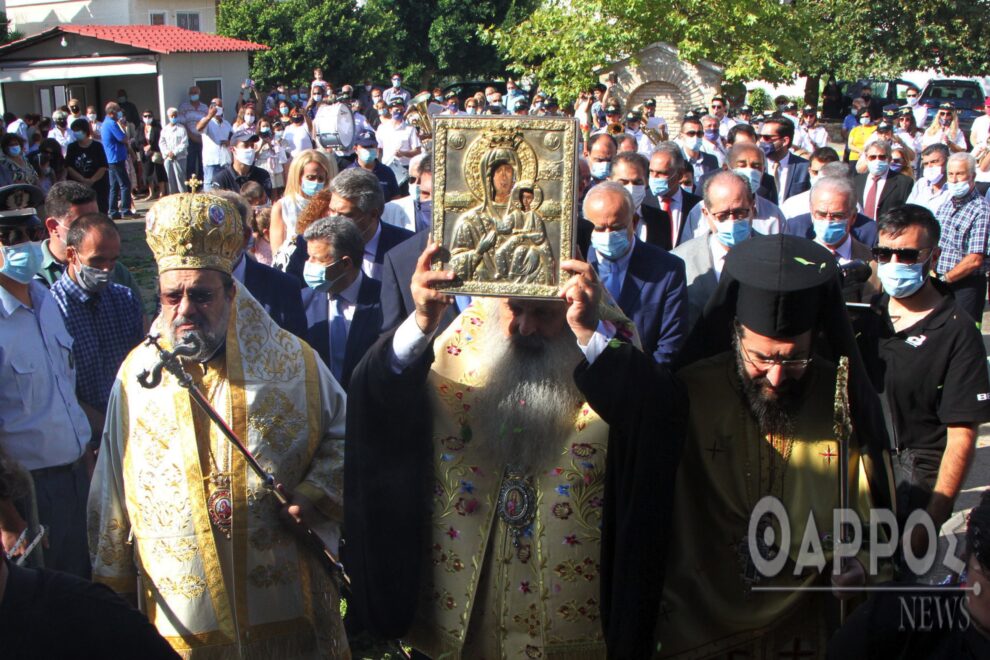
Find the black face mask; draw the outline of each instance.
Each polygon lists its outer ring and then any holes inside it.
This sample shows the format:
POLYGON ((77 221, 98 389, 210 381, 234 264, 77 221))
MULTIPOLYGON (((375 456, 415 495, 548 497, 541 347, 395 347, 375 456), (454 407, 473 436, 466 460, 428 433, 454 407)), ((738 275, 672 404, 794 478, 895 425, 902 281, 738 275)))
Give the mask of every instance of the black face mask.
POLYGON ((295 116, 297 117, 292 117, 292 122, 296 124, 299 124, 303 122, 304 118, 300 116, 295 116))

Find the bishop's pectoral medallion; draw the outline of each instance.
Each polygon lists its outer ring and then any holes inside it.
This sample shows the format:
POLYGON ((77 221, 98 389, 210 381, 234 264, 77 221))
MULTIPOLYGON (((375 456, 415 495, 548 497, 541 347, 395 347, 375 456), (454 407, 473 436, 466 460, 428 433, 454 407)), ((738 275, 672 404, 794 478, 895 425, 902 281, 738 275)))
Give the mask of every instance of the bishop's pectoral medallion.
MULTIPOLYGON (((736 545, 737 555, 740 567, 740 576, 746 597, 750 596, 753 586, 761 581, 764 576, 760 574, 753 560, 750 545, 750 538, 747 533, 736 545)), ((775 545, 768 544, 767 539, 779 538, 772 526, 773 516, 769 513, 765 513, 758 522, 754 538, 756 549, 762 559, 770 561, 776 558, 781 550, 775 545)))

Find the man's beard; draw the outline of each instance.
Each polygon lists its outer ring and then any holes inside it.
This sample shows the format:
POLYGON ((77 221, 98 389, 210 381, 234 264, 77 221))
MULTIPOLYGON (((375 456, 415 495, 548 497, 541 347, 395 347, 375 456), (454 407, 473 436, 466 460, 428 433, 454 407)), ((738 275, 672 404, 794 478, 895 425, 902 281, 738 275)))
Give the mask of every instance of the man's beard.
POLYGON ((753 378, 748 375, 738 336, 733 341, 737 375, 750 410, 764 435, 772 437, 792 437, 794 432, 793 412, 803 397, 807 383, 806 373, 797 378, 787 378, 772 392, 766 374, 753 378))
POLYGON ((538 335, 505 337, 498 321, 502 309, 497 300, 481 301, 486 311, 486 321, 478 333, 487 358, 482 368, 486 375, 486 382, 477 392, 472 414, 472 425, 483 431, 484 443, 479 449, 483 457, 499 468, 509 463, 530 472, 542 468, 564 451, 563 441, 573 433, 577 411, 584 398, 574 383, 573 370, 582 358, 574 337, 567 327, 556 337, 548 339, 538 335))
POLYGON ((199 313, 192 316, 177 316, 167 328, 169 341, 175 346, 181 343, 187 343, 191 340, 198 345, 198 350, 186 358, 198 362, 207 362, 225 342, 231 307, 229 304, 225 304, 225 309, 215 325, 210 326, 206 318, 199 313), (185 324, 195 324, 195 328, 178 335, 178 327, 185 324))

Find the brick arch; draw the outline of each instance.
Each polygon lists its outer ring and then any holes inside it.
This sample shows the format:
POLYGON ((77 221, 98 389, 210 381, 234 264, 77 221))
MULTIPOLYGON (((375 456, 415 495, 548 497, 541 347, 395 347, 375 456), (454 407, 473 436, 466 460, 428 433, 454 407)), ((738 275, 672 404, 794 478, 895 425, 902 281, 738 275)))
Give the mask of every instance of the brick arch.
POLYGON ((705 86, 700 76, 691 71, 692 67, 679 61, 675 55, 661 46, 644 49, 639 58, 639 64, 619 70, 619 80, 620 92, 626 99, 625 107, 634 107, 651 96, 657 100, 657 114, 664 117, 670 127, 670 135, 676 135, 679 131, 680 119, 686 111, 693 107, 707 105, 708 100, 705 86), (631 90, 626 94, 623 90, 631 90))

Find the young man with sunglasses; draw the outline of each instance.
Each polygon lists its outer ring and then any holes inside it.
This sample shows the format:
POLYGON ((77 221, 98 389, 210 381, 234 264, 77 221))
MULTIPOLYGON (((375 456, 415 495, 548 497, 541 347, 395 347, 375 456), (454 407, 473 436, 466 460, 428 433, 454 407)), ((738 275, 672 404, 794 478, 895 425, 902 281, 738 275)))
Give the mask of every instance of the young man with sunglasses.
MULTIPOLYGON (((898 515, 902 523, 913 510, 926 509, 937 529, 947 520, 973 458, 978 424, 990 420, 990 385, 984 363, 986 355, 981 336, 966 311, 952 298, 944 284, 930 275, 939 258, 940 225, 928 208, 906 204, 880 216, 878 245, 872 250, 878 264, 878 274, 885 293, 875 302, 881 316, 867 319, 874 327, 866 326, 860 336, 864 355, 880 368, 874 370, 874 383, 886 399, 897 483, 898 515)), ((923 553, 925 539, 923 535, 911 540, 916 553, 923 553)))

